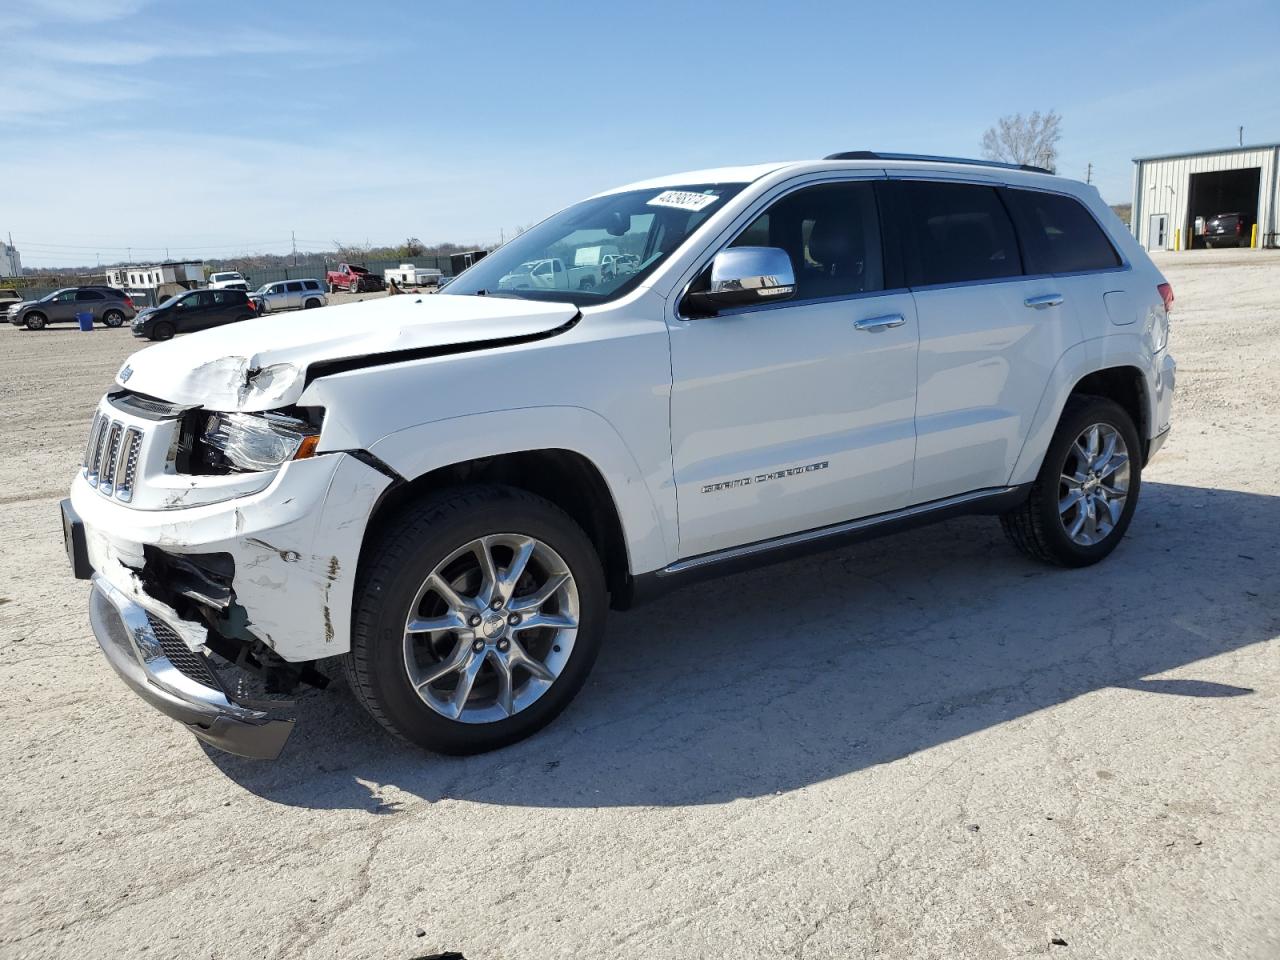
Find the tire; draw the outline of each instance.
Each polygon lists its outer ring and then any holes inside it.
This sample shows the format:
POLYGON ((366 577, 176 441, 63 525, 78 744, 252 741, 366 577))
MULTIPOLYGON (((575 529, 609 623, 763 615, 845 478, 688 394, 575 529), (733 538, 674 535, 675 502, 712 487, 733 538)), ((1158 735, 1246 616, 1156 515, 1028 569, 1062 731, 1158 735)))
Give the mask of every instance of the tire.
POLYGON ((122 312, 117 310, 108 310, 103 315, 103 323, 109 328, 118 328, 124 323, 124 316, 122 312))
POLYGON ((328 293, 331 295, 338 293, 338 288, 332 283, 327 283, 328 293))
MULTIPOLYGON (((372 716, 394 736, 443 754, 466 755, 500 748, 530 736, 555 718, 571 701, 585 681, 601 646, 608 598, 601 563, 588 537, 569 516, 548 501, 516 489, 496 485, 446 490, 407 507, 386 526, 366 555, 372 558, 360 572, 354 597, 351 651, 344 658, 349 685, 372 716), (485 536, 501 542, 505 535, 538 544, 517 582, 508 609, 485 608, 483 625, 477 625, 480 607, 457 607, 462 618, 450 617, 451 608, 426 582, 438 571, 461 600, 482 602, 485 594, 477 553, 467 551, 485 536), (456 707, 458 685, 467 667, 455 666, 432 681, 423 678, 460 661, 481 663, 458 720, 445 714, 456 707), (502 706, 502 664, 527 653, 551 679, 546 687, 517 663, 510 673, 508 704, 502 706), (547 606, 555 606, 548 616, 570 622, 576 617, 576 629, 526 624, 513 632, 520 610, 526 620, 548 617, 547 606), (570 575, 564 586, 534 607, 526 606, 553 576, 555 570, 570 575), (409 615, 457 625, 414 634, 412 643, 406 630, 409 615), (419 696, 409 670, 425 692, 419 696)), ((501 574, 515 564, 515 551, 501 543, 487 550, 501 574)))
POLYGON ((304 309, 312 309, 320 307, 322 305, 320 300, 315 298, 309 298, 304 305, 304 309))
POLYGON ((38 313, 29 313, 24 319, 25 325, 28 330, 40 330, 44 328, 46 324, 46 320, 45 315, 38 313))
POLYGON ((173 324, 164 320, 154 326, 151 333, 150 339, 154 341, 166 341, 171 339, 175 334, 175 330, 173 324))
POLYGON ((1001 516, 1002 528, 1015 546, 1035 560, 1066 567, 1084 567, 1101 561, 1115 549, 1131 521, 1140 494, 1143 453, 1139 434, 1129 414, 1114 401, 1098 397, 1080 396, 1069 399, 1026 502, 1001 516), (1084 466, 1091 429, 1098 428, 1096 466, 1084 466), (1108 449, 1110 434, 1116 438, 1115 453, 1105 462, 1101 459, 1108 449), (1115 458, 1121 451, 1121 443, 1126 460, 1117 467, 1115 458), (1097 519, 1091 521, 1087 508, 1091 506, 1097 519), (1124 490, 1122 503, 1116 494, 1122 485, 1124 490), (1078 534, 1071 534, 1077 524, 1082 525, 1078 534))
POLYGON ((589 290, 594 288, 595 284, 594 279, 587 277, 581 280, 579 284, 579 290, 589 290))

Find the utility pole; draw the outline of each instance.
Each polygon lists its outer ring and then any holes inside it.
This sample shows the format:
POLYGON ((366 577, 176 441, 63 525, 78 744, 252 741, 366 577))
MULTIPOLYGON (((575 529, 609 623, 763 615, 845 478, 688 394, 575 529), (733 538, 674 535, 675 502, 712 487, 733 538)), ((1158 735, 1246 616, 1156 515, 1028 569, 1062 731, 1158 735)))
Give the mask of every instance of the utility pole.
POLYGON ((293 266, 296 267, 297 265, 296 232, 291 230, 291 240, 292 250, 293 266))
POLYGON ((1090 161, 1087 166, 1086 181, 1087 184, 1091 184, 1092 170, 1092 164, 1090 161))
POLYGON ((1238 144, 1243 147, 1243 126, 1241 125, 1238 129, 1238 144))

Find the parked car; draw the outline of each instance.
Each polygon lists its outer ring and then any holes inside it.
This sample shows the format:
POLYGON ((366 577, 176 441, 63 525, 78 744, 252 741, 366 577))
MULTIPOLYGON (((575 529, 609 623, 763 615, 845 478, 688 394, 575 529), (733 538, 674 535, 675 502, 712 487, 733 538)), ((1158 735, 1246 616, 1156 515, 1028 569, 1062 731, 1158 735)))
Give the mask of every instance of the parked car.
POLYGON ((1249 247, 1252 237, 1253 217, 1243 213, 1222 213, 1208 219, 1205 225, 1205 239, 1206 247, 1249 247))
POLYGON ((249 287, 246 279, 240 272, 232 271, 210 273, 208 280, 208 289, 231 289, 248 291, 249 287))
POLYGON ((1166 347, 1173 289, 1091 186, 1026 167, 858 152, 805 162, 734 167, 660 179, 594 196, 544 220, 461 274, 439 296, 380 298, 342 309, 226 328, 137 352, 125 363, 90 424, 84 462, 61 509, 72 570, 93 581, 89 617, 107 659, 137 694, 214 746, 250 756, 276 756, 294 721, 222 679, 248 668, 283 689, 318 676, 339 655, 354 695, 393 734, 438 752, 471 753, 510 744, 549 723, 582 688, 602 643, 607 615, 694 580, 963 514, 997 514, 1013 546, 1040 562, 1078 568, 1104 560, 1120 542, 1138 506, 1143 469, 1168 436, 1176 366, 1166 347), (594 286, 498 290, 502 278, 564 256, 602 232, 645 254, 642 268, 594 286))
POLYGON ((281 281, 265 284, 251 295, 251 299, 255 301, 262 312, 295 309, 311 309, 328 305, 328 300, 321 282, 315 279, 302 279, 281 281))
POLYGON ((43 329, 49 323, 76 322, 78 314, 85 311, 92 313, 94 320, 112 328, 118 328, 135 316, 135 308, 132 300, 122 291, 109 286, 90 286, 62 288, 35 301, 23 302, 10 307, 7 316, 11 324, 33 330, 43 329))
POLYGON ((251 318, 258 315, 258 308, 244 291, 229 289, 202 289, 187 292, 171 297, 155 307, 146 308, 137 315, 132 324, 133 335, 138 338, 161 341, 171 339, 176 333, 190 333, 251 318))
POLYGON ((340 263, 336 270, 327 271, 326 276, 329 292, 333 293, 342 290, 352 293, 385 290, 385 283, 382 278, 372 274, 363 266, 354 264, 340 263))

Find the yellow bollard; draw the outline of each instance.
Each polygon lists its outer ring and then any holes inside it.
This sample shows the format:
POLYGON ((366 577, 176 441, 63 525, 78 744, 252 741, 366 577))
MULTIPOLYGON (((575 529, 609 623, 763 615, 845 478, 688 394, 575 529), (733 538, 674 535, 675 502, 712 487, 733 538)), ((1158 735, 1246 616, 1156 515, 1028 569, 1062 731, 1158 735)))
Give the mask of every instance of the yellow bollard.
POLYGON ((1175 244, 1174 251, 1180 251, 1181 247, 1180 243, 1181 239, 1181 228, 1178 228, 1175 232, 1175 244))
POLYGON ((1252 227, 1250 244, 1250 248, 1257 249, 1258 231, 1258 225, 1256 222, 1252 227))

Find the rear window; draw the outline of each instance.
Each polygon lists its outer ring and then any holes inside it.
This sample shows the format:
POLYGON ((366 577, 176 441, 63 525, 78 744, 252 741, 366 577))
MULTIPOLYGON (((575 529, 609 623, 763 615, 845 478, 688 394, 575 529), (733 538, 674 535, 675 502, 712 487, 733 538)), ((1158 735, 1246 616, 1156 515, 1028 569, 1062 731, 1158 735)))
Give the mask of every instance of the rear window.
POLYGON ((995 188, 989 186, 948 182, 900 181, 895 187, 901 200, 905 235, 914 255, 908 257, 908 284, 916 286, 996 279, 1021 275, 1022 267, 1013 225, 995 188))
POLYGON ((320 289, 318 281, 312 280, 303 281, 303 285, 306 290, 316 291, 320 289))
POLYGON ((289 282, 286 286, 287 291, 292 292, 301 292, 303 288, 302 282, 295 281, 293 282, 289 282))
POLYGON ((1067 273, 1114 268, 1121 264, 1120 258, 1103 230, 1084 205, 1072 197, 1030 190, 1010 189, 1007 195, 1022 237, 1027 272, 1032 274, 1051 273, 1067 273))

